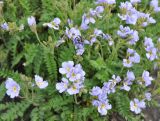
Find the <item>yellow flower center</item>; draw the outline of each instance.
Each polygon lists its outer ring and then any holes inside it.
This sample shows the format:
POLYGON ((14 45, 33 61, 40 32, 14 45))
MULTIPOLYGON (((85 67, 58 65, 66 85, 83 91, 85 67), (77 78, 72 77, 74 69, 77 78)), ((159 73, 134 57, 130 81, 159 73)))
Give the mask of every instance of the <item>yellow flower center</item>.
POLYGON ((39 86, 43 85, 43 82, 37 82, 38 87, 39 86))
POLYGON ((17 90, 16 86, 12 86, 14 87, 12 88, 14 92, 17 92, 17 90))

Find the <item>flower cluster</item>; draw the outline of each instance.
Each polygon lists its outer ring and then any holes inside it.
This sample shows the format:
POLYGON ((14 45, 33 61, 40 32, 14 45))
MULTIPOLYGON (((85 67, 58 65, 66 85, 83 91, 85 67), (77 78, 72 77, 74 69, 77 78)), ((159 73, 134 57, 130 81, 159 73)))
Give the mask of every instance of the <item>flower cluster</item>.
POLYGON ((128 48, 127 51, 127 58, 125 59, 123 59, 123 66, 124 66, 129 68, 133 66, 133 63, 139 63, 140 61, 140 56, 139 55, 135 50, 128 48))
POLYGON ((144 45, 145 47, 146 52, 147 50, 146 57, 151 61, 152 61, 156 59, 157 57, 157 48, 154 47, 154 43, 153 43, 151 38, 149 38, 145 37, 144 45))
POLYGON ((121 20, 125 20, 127 24, 134 24, 132 25, 138 24, 143 27, 147 27, 146 26, 151 23, 156 23, 156 22, 151 16, 150 18, 150 14, 148 14, 138 11, 133 7, 131 3, 127 1, 128 2, 122 2, 119 7, 121 11, 121 12, 122 13, 117 15, 119 16, 121 20))
POLYGON ((116 84, 120 82, 121 80, 121 79, 118 75, 117 78, 114 74, 112 77, 112 79, 111 79, 107 82, 104 83, 102 88, 101 88, 97 86, 93 87, 90 93, 90 94, 96 99, 92 100, 92 105, 98 108, 98 112, 102 115, 106 115, 108 110, 112 108, 111 104, 109 104, 108 96, 107 95, 111 93, 114 93, 115 92, 116 84))
POLYGON ((94 9, 90 9, 89 13, 86 14, 85 12, 82 17, 81 29, 83 30, 87 30, 89 28, 89 24, 91 23, 94 24, 96 22, 95 17, 101 18, 102 16, 99 14, 103 13, 104 9, 104 7, 102 6, 98 6, 93 10, 94 9))
POLYGON ((62 68, 59 68, 59 72, 62 74, 63 74, 62 82, 56 84, 56 88, 60 93, 64 92, 68 92, 71 95, 79 93, 80 91, 84 86, 83 84, 85 79, 85 73, 82 68, 80 64, 76 64, 74 67, 74 63, 73 61, 69 61, 67 62, 63 62, 62 64, 62 68))
POLYGON ((108 110, 112 108, 111 104, 109 104, 107 97, 106 89, 105 91, 104 88, 101 88, 97 86, 95 87, 93 87, 91 92, 89 93, 93 96, 95 97, 93 98, 97 98, 92 101, 92 105, 98 108, 98 112, 102 115, 106 115, 108 110))
POLYGON ((130 29, 127 25, 127 27, 122 27, 124 26, 120 25, 120 30, 117 31, 117 34, 122 38, 128 40, 128 43, 131 45, 137 44, 136 43, 139 39, 138 32, 135 30, 130 29))

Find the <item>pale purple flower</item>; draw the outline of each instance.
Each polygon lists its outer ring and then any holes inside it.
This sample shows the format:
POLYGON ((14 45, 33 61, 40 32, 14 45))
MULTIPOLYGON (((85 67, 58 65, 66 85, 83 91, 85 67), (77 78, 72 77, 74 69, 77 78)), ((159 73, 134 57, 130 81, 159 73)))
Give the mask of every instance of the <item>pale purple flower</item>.
POLYGON ((131 13, 133 14, 128 14, 126 17, 126 22, 127 24, 131 24, 135 25, 137 21, 138 17, 137 19, 137 14, 135 13, 136 14, 131 13))
POLYGON ((67 90, 67 92, 71 95, 73 95, 79 93, 80 89, 79 85, 74 84, 70 86, 67 90))
POLYGON ((123 25, 120 25, 119 29, 121 29, 117 31, 117 33, 120 37, 125 38, 132 33, 130 28, 127 26, 128 27, 123 27, 123 25))
POLYGON ((139 84, 143 84, 144 82, 145 86, 147 86, 151 85, 151 81, 154 79, 148 75, 150 75, 149 72, 144 70, 142 75, 142 79, 140 81, 139 79, 139 84))
POLYGON ((1 23, 1 28, 4 30, 8 31, 9 29, 9 27, 7 23, 6 22, 2 24, 1 23))
POLYGON ((94 29, 94 33, 90 36, 91 38, 89 42, 87 39, 88 43, 92 46, 97 40, 97 37, 103 37, 103 33, 102 30, 96 29, 94 29))
POLYGON ((117 31, 117 33, 121 38, 126 39, 127 39, 129 44, 134 45, 132 44, 136 44, 136 43, 139 39, 138 32, 134 30, 131 30, 128 26, 126 27, 122 27, 124 26, 120 25, 120 30, 117 31))
POLYGON ((62 82, 56 84, 56 89, 61 93, 67 90, 68 88, 69 83, 68 85, 69 81, 65 78, 62 78, 62 82))
POLYGON ((129 1, 133 4, 136 4, 141 2, 141 0, 131 0, 129 1))
POLYGON ((129 57, 129 60, 133 62, 134 63, 139 63, 140 61, 140 55, 139 54, 135 52, 134 55, 129 57))
POLYGON ((73 82, 77 80, 80 80, 82 76, 80 72, 79 74, 79 69, 74 67, 73 67, 70 72, 71 73, 67 74, 67 78, 69 78, 69 80, 73 82))
POLYGON ((141 22, 141 26, 145 27, 149 24, 153 24, 156 23, 156 20, 151 17, 150 18, 150 14, 143 13, 141 12, 137 12, 138 20, 141 19, 139 20, 144 20, 142 21, 141 22))
POLYGON ((66 28, 66 33, 65 33, 69 39, 73 39, 72 40, 79 36, 81 36, 81 34, 79 30, 80 29, 75 28, 77 27, 73 27, 70 29, 66 28))
POLYGON ((151 8, 152 6, 155 12, 160 12, 160 6, 159 8, 158 3, 159 5, 158 0, 151 0, 150 4, 151 8))
POLYGON ((106 115, 108 110, 110 110, 112 107, 112 105, 108 103, 108 100, 104 101, 100 101, 98 105, 98 112, 102 115, 106 115))
POLYGON ((148 49, 154 47, 154 44, 151 38, 149 38, 145 37, 144 44, 144 45, 146 48, 146 50, 150 50, 148 49))
POLYGON ((99 14, 103 13, 104 9, 104 7, 102 6, 98 6, 94 9, 90 9, 89 14, 91 15, 89 16, 101 18, 102 16, 99 14))
POLYGON ((145 93, 145 97, 147 101, 151 101, 151 93, 147 92, 145 93))
MULTIPOLYGON (((92 16, 88 15, 85 13, 84 13, 82 17, 81 29, 84 30, 86 30, 90 27, 88 26, 89 24, 90 23, 94 24, 96 22, 94 18, 92 16)), ((91 11, 92 13, 90 14, 93 14, 93 11, 91 11)))
POLYGON ((128 48, 127 51, 127 59, 123 59, 123 64, 125 67, 129 67, 128 68, 133 66, 133 63, 139 63, 140 61, 140 56, 139 55, 135 50, 128 48))
POLYGON ((52 28, 56 30, 59 30, 59 26, 61 22, 62 21, 58 18, 54 18, 54 20, 49 23, 44 23, 43 26, 49 26, 47 27, 52 28))
POLYGON ((12 79, 13 78, 8 78, 5 83, 5 86, 7 90, 6 92, 9 97, 10 95, 10 98, 14 98, 19 96, 20 88, 19 84, 12 79))
POLYGON ((63 62, 62 64, 62 68, 59 68, 59 72, 62 74, 69 74, 72 69, 74 65, 74 62, 73 61, 69 61, 67 62, 63 62))
POLYGON ((122 80, 121 79, 118 75, 117 78, 114 74, 112 77, 112 79, 110 79, 108 83, 109 83, 109 85, 110 89, 114 89, 117 83, 118 83, 122 80))
POLYGON ((38 75, 35 75, 35 81, 37 86, 41 89, 43 89, 47 87, 48 86, 48 82, 43 80, 43 78, 38 75))
POLYGON ((110 4, 111 5, 116 3, 116 1, 114 0, 97 0, 96 3, 97 4, 110 4))
POLYGON ((90 93, 92 96, 97 96, 101 94, 102 94, 102 89, 100 87, 96 86, 94 87, 93 87, 90 93))
POLYGON ((135 76, 133 72, 132 71, 128 71, 127 74, 127 80, 133 81, 134 79, 135 81, 135 76))
POLYGON ((146 107, 145 104, 144 100, 140 101, 138 99, 134 98, 134 100, 130 102, 130 110, 136 114, 139 114, 142 110, 143 109, 146 107))
POLYGON ((127 59, 123 59, 123 65, 124 67, 128 67, 129 68, 133 66, 133 62, 131 60, 127 59))
POLYGON ((116 88, 115 90, 115 88, 117 87, 113 86, 112 82, 105 82, 103 85, 102 89, 106 91, 104 92, 108 93, 106 94, 115 93, 116 88))
POLYGON ((28 18, 28 25, 31 26, 35 26, 36 24, 36 22, 35 17, 32 16, 28 18))
POLYGON ((156 59, 157 57, 157 48, 150 48, 147 50, 146 57, 151 61, 152 61, 156 59))
POLYGON ((128 91, 131 89, 130 86, 131 84, 132 86, 132 82, 135 78, 135 76, 133 72, 132 71, 128 71, 127 73, 127 77, 124 79, 123 86, 122 85, 121 89, 128 91))

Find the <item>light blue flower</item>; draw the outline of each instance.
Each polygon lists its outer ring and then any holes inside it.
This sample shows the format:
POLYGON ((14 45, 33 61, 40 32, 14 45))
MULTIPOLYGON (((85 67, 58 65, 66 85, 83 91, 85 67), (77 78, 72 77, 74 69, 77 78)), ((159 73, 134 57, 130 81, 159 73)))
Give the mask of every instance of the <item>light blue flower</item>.
POLYGON ((155 12, 160 12, 160 6, 159 8, 158 3, 159 5, 158 0, 151 0, 150 4, 151 8, 152 6, 155 12))
POLYGON ((114 0, 97 0, 96 3, 97 4, 110 4, 111 5, 116 3, 116 1, 114 0))
POLYGON ((49 26, 47 27, 52 28, 56 30, 59 30, 59 26, 61 22, 62 21, 58 18, 54 18, 54 20, 49 23, 44 23, 43 26, 49 26))
POLYGON ((19 96, 20 88, 19 84, 15 82, 12 78, 8 78, 5 83, 5 86, 7 90, 7 92, 6 92, 9 97, 10 95, 10 98, 14 98, 19 96))
POLYGON ((73 61, 69 61, 67 62, 63 62, 62 64, 62 68, 59 68, 59 72, 62 74, 69 74, 72 69, 74 65, 74 62, 73 61))
POLYGON ((35 17, 32 16, 28 18, 28 25, 31 26, 35 26, 36 24, 36 22, 35 17))
POLYGON ((144 70, 142 76, 142 81, 140 81, 140 83, 141 85, 144 81, 145 85, 146 86, 152 85, 151 84, 151 83, 153 79, 152 76, 151 78, 149 72, 144 70))
POLYGON ((134 100, 130 102, 130 110, 133 112, 135 112, 135 114, 139 114, 142 110, 143 109, 146 107, 145 104, 144 100, 140 101, 138 99, 134 98, 134 100))
POLYGON ((62 78, 62 82, 56 84, 56 89, 61 93, 67 90, 68 88, 69 83, 68 79, 64 78, 62 78))
POLYGON ((147 92, 145 93, 145 97, 147 101, 151 101, 151 93, 147 92))
POLYGON ((133 4, 136 4, 141 2, 141 0, 131 0, 129 1, 133 4))
POLYGON ((4 30, 8 31, 9 29, 9 27, 7 23, 6 22, 2 24, 1 23, 1 28, 4 30))
POLYGON ((43 80, 43 78, 38 75, 35 75, 35 81, 37 86, 41 89, 43 89, 47 87, 48 86, 48 82, 43 80))
POLYGON ((106 115, 109 109, 110 110, 112 107, 112 105, 108 103, 108 100, 104 101, 100 101, 98 105, 98 112, 102 115, 106 115))

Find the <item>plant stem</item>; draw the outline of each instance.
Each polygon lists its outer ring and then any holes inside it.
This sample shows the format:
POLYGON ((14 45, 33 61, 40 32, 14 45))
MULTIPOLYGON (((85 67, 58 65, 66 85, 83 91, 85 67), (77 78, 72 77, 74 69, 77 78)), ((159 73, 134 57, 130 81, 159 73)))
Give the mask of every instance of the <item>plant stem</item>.
POLYGON ((77 99, 76 93, 74 96, 75 103, 78 104, 77 99))
POLYGON ((46 46, 40 41, 38 34, 36 30, 35 34, 38 41, 42 46, 46 46))

